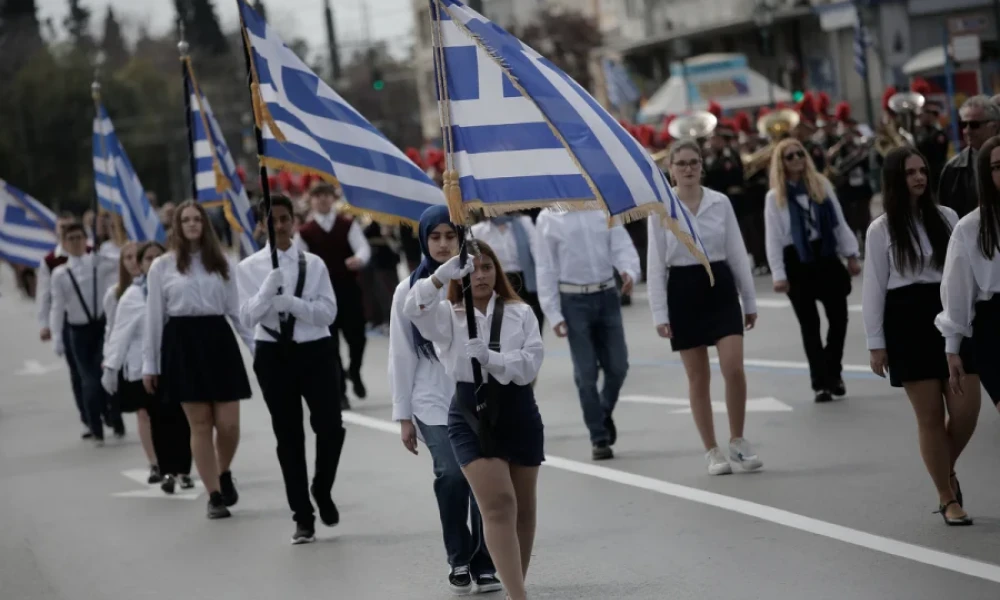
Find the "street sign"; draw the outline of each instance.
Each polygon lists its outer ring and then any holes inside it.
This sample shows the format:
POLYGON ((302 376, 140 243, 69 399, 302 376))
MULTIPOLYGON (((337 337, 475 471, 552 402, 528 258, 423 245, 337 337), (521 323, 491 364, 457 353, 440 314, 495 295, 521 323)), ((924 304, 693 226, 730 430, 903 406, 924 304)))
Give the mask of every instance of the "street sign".
POLYGON ((981 54, 981 47, 979 35, 970 34, 968 35, 957 35, 952 38, 951 49, 951 57, 957 62, 975 62, 979 61, 981 54))
POLYGON ((174 494, 166 494, 160 488, 159 484, 147 484, 149 471, 140 469, 133 469, 120 472, 126 478, 144 487, 144 489, 113 493, 111 497, 128 498, 154 498, 176 500, 197 500, 205 489, 199 480, 194 480, 194 489, 183 490, 178 486, 174 494))
POLYGON ((948 25, 949 33, 953 36, 968 34, 981 34, 985 32, 989 26, 989 18, 983 14, 974 14, 961 17, 955 17, 948 20, 948 25))
MULTIPOLYGON (((619 398, 619 402, 625 402, 674 407, 668 414, 691 414, 690 401, 685 398, 671 398, 643 395, 624 395, 619 398)), ((794 408, 772 397, 747 399, 746 412, 791 412, 794 408)), ((713 413, 727 413, 725 402, 712 402, 713 413)))

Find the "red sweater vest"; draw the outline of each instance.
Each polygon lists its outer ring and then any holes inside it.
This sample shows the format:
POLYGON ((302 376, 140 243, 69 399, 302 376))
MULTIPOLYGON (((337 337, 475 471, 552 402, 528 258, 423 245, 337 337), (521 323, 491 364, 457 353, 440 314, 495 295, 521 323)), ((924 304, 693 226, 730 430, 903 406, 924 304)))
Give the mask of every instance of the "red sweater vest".
MULTIPOLYGON (((68 262, 68 255, 58 256, 55 255, 55 249, 45 256, 44 261, 49 269, 50 274, 58 267, 68 262)), ((93 250, 89 245, 86 250, 88 254, 93 250)))
POLYGON ((328 233, 313 220, 308 223, 299 230, 299 234, 308 247, 310 252, 320 257, 326 265, 334 287, 357 282, 357 273, 346 268, 345 261, 354 255, 347 236, 353 223, 353 218, 338 214, 331 229, 328 233))

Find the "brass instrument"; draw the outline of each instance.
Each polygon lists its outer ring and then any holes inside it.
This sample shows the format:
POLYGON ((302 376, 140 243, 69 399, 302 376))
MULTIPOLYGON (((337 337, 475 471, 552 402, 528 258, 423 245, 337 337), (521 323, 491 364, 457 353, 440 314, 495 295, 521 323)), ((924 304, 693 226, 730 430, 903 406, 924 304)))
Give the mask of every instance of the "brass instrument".
POLYGON ((789 109, 782 109, 770 113, 758 119, 757 129, 760 136, 769 140, 768 144, 754 152, 742 156, 745 180, 753 179, 762 171, 768 168, 776 142, 791 135, 792 130, 800 123, 800 116, 796 111, 789 109))
MULTIPOLYGON (((718 125, 718 118, 706 111, 698 111, 691 114, 678 117, 672 120, 668 127, 668 133, 674 140, 703 138, 710 135, 718 125)), ((657 165, 668 156, 670 151, 669 147, 651 154, 652 158, 657 165)))

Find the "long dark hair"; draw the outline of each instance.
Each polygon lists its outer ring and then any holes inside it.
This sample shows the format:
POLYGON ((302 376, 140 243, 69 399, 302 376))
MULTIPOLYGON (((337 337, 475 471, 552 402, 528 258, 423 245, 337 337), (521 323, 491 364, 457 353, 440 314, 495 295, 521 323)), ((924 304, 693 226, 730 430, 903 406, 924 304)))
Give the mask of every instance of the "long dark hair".
MULTIPOLYGON (((489 245, 483 241, 477 240, 477 245, 481 255, 490 258, 494 264, 496 272, 496 277, 494 287, 495 293, 507 303, 516 302, 522 302, 521 298, 515 291, 507 278, 499 260, 493 249, 489 245)), ((460 306, 463 301, 463 295, 461 282, 457 281, 452 281, 449 288, 448 295, 448 299, 454 306, 460 306)))
POLYGON ((979 151, 977 159, 977 172, 980 215, 979 234, 978 238, 980 249, 985 257, 992 260, 996 251, 1000 249, 1000 193, 993 181, 991 158, 993 150, 1000 147, 1000 135, 988 140, 979 151))
POLYGON ((930 263, 936 270, 943 270, 948 242, 951 234, 951 227, 939 210, 929 183, 914 207, 907 182, 906 161, 915 155, 920 158, 925 169, 929 169, 926 159, 917 149, 903 146, 890 151, 884 160, 882 176, 883 199, 894 262, 901 273, 917 273, 922 270, 925 258, 917 231, 917 220, 923 224, 932 248, 930 263))
POLYGON ((177 271, 183 274, 187 272, 191 262, 191 250, 189 242, 184 238, 181 223, 183 212, 189 208, 195 208, 202 217, 202 230, 199 242, 199 248, 203 265, 208 273, 218 273, 223 279, 228 280, 229 276, 229 264, 207 213, 202 205, 191 200, 187 200, 179 205, 174 213, 172 226, 169 235, 169 246, 176 254, 177 271))

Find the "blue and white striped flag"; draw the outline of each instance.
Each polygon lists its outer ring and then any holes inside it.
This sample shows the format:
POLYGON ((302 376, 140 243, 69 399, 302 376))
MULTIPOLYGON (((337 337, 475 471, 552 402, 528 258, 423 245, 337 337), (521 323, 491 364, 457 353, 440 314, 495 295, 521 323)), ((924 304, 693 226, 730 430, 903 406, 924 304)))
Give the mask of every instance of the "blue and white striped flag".
POLYGON ((284 43, 273 29, 245 2, 240 2, 241 20, 246 43, 251 50, 253 83, 259 90, 259 101, 254 100, 257 121, 262 131, 264 140, 261 162, 270 168, 284 168, 302 173, 312 173, 340 186, 349 211, 368 215, 379 221, 417 223, 423 211, 430 206, 445 204, 444 193, 422 170, 304 64, 284 43))
POLYGON ((237 173, 237 168, 207 99, 197 85, 191 64, 187 60, 185 72, 185 85, 190 97, 191 126, 195 169, 195 186, 197 190, 197 201, 209 205, 219 205, 224 208, 226 217, 234 233, 239 236, 241 256, 246 257, 260 250, 253 236, 256 225, 256 217, 245 188, 237 173))
POLYGON ((46 255, 55 248, 58 242, 56 234, 56 215, 35 199, 0 179, 0 258, 10 263, 34 268, 38 267, 46 255))
POLYGON ((857 16, 854 31, 854 41, 853 43, 855 71, 862 77, 866 77, 868 69, 867 52, 870 42, 867 29, 862 23, 860 12, 857 16))
POLYGON ((436 76, 443 80, 438 89, 446 146, 450 143, 454 158, 448 169, 457 170, 461 199, 466 206, 481 207, 489 214, 542 206, 606 209, 612 217, 633 218, 655 212, 665 219, 665 225, 708 265, 696 243, 691 218, 674 195, 664 175, 644 148, 572 78, 512 35, 457 0, 430 0, 437 63, 436 76))
POLYGON ((611 104, 619 109, 629 104, 637 102, 641 96, 640 91, 635 85, 624 66, 605 57, 603 61, 603 71, 608 99, 611 104))
POLYGON ((129 240, 140 242, 151 241, 165 242, 166 237, 158 213, 151 207, 142 185, 131 164, 125 151, 116 135, 113 125, 102 103, 98 105, 98 113, 94 120, 93 135, 93 160, 95 175, 95 188, 101 208, 121 215, 129 240))

